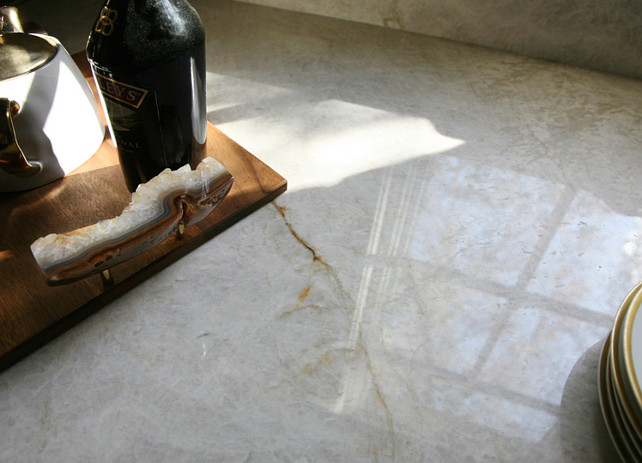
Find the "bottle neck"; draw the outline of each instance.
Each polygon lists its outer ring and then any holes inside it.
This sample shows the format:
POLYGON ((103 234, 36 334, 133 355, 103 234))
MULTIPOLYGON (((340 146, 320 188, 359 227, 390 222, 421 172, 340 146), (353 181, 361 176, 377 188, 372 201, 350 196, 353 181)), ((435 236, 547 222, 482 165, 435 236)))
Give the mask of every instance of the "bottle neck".
POLYGON ((197 12, 184 0, 108 0, 100 11, 87 44, 87 54, 90 61, 105 67, 125 69, 145 69, 162 62, 169 62, 196 49, 204 49, 205 32, 197 12))

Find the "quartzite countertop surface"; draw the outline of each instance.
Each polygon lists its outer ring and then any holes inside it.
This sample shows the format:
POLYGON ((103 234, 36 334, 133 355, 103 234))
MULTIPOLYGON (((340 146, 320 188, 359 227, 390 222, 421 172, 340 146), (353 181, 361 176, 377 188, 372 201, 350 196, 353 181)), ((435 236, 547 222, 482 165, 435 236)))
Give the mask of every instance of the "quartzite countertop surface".
POLYGON ((614 455, 600 412, 596 382, 599 354, 621 300, 642 277, 642 160, 642 82, 482 48, 375 27, 244 4, 193 0, 208 31, 208 120, 289 180, 287 192, 0 375, 0 460, 10 462, 114 461, 219 462, 613 461, 614 455))

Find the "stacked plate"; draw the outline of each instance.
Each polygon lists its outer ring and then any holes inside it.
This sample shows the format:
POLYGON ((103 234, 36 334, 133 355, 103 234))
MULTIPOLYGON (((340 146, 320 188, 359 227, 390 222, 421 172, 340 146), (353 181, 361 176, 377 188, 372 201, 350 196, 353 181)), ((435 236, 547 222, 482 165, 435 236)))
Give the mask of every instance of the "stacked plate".
POLYGON ((642 307, 642 282, 629 293, 618 310, 612 330, 604 345, 598 371, 598 385, 601 407, 606 426, 618 452, 624 461, 642 462, 642 390, 640 386, 642 382, 642 307))

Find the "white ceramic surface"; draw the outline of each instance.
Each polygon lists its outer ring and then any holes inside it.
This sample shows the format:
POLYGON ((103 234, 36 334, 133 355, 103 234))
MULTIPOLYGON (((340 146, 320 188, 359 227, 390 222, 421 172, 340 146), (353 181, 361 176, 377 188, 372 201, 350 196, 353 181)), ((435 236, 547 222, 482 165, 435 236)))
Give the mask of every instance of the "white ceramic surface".
MULTIPOLYGON (((624 296, 642 279, 642 175, 642 82, 384 28, 232 2, 193 0, 207 30, 209 120, 288 179, 288 192, 188 255, 0 375, 0 461, 277 462, 610 462, 618 459, 602 419, 596 379, 601 347, 624 296)), ((94 17, 85 22, 64 15, 46 26, 53 36, 57 25, 84 37, 94 17)))
POLYGON ((0 170, 0 192, 19 191, 35 188, 62 177, 78 167, 92 156, 103 141, 105 130, 96 101, 85 79, 69 54, 64 47, 57 39, 48 37, 57 44, 58 50, 52 60, 43 66, 27 74, 0 81, 0 97, 6 98, 16 101, 20 106, 20 111, 13 119, 17 140, 28 161, 40 164, 43 168, 38 174, 27 177, 14 175, 0 170))

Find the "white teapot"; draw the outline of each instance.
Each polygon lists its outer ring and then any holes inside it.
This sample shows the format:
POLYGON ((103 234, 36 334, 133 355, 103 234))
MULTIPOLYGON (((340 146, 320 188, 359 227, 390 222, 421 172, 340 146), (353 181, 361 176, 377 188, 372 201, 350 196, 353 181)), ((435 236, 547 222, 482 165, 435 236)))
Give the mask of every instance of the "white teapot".
MULTIPOLYGON (((38 187, 60 178, 78 167, 95 153, 104 139, 105 129, 96 100, 86 80, 63 45, 53 37, 39 34, 29 34, 22 32, 19 23, 15 21, 4 21, 0 38, 0 192, 17 192, 38 187)), ((5 15, 0 10, 0 18, 9 18, 4 7, 5 15)))

